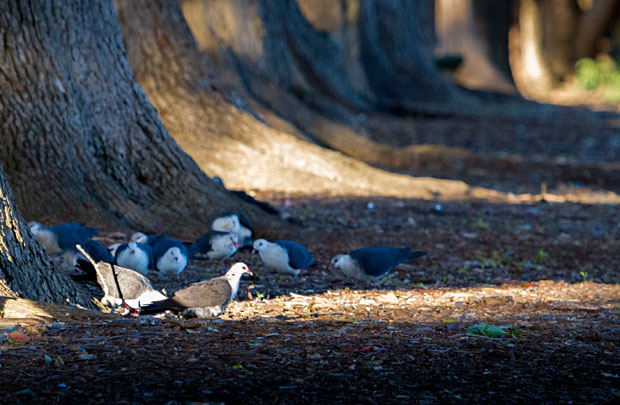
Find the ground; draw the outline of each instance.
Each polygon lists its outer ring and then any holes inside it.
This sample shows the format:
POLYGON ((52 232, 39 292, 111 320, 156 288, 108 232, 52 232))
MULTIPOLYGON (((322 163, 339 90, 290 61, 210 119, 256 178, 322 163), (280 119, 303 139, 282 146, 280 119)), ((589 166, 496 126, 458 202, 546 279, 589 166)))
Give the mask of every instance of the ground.
POLYGON ((223 273, 234 261, 245 261, 260 279, 243 279, 238 298, 220 319, 197 321, 166 317, 121 318, 116 315, 76 314, 48 319, 33 315, 29 322, 6 320, 1 324, 5 330, 0 355, 0 402, 182 403, 187 402, 329 403, 338 402, 372 403, 381 402, 418 403, 455 402, 619 403, 620 399, 620 232, 619 205, 530 202, 526 204, 497 201, 428 201, 385 198, 305 197, 259 195, 303 223, 299 238, 310 249, 319 264, 295 279, 264 268, 259 258, 245 251, 222 263, 193 262, 180 281, 160 281, 156 274, 149 274, 156 286, 172 291, 189 283, 223 273), (340 273, 327 269, 330 258, 337 253, 368 245, 408 246, 429 252, 426 257, 399 266, 376 286, 344 279, 340 273), (502 337, 481 336, 471 329, 480 324, 496 325, 506 332, 502 337))

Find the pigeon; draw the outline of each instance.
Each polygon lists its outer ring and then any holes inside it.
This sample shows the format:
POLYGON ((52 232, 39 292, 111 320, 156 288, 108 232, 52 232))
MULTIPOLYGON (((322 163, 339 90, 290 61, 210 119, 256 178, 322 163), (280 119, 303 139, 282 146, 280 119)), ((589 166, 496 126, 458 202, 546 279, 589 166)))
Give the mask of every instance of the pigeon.
POLYGON ((60 254, 66 250, 95 236, 100 230, 96 228, 86 227, 74 222, 60 224, 50 227, 46 227, 36 221, 32 221, 28 224, 32 233, 39 243, 41 244, 48 254, 60 254))
POLYGON ((116 256, 116 250, 123 244, 119 243, 114 243, 110 245, 109 244, 108 249, 113 257, 116 256))
POLYGON ((264 239, 259 239, 254 242, 253 254, 258 252, 265 265, 278 271, 293 274, 296 278, 301 271, 316 263, 311 253, 304 247, 295 241, 285 240, 278 240, 272 243, 264 239))
POLYGON ((252 239, 254 232, 253 228, 249 219, 242 214, 231 212, 223 214, 223 215, 212 220, 211 225, 211 231, 228 232, 236 234, 239 238, 239 248, 246 247, 252 247, 253 241, 252 239))
POLYGON ((140 243, 133 241, 120 245, 116 250, 114 260, 117 265, 134 270, 143 275, 146 275, 151 264, 152 260, 152 251, 150 246, 145 243, 140 243))
POLYGON ((186 267, 188 263, 188 255, 186 246, 182 242, 172 238, 164 236, 161 236, 153 246, 152 251, 153 262, 152 267, 156 270, 160 272, 162 277, 165 278, 169 275, 176 275, 178 280, 180 274, 186 267))
POLYGON ((186 288, 176 292, 172 297, 161 301, 154 302, 142 309, 142 314, 150 314, 159 313, 169 310, 180 312, 186 317, 195 317, 200 318, 215 317, 224 313, 228 304, 236 298, 239 287, 241 276, 246 273, 250 275, 253 274, 245 263, 237 262, 229 269, 225 275, 208 280, 192 284, 186 288))
MULTIPOLYGON (((97 241, 90 239, 79 243, 82 247, 95 262, 113 263, 114 259, 111 253, 107 248, 97 241)), ((63 251, 62 257, 63 261, 70 267, 75 267, 79 259, 87 260, 85 256, 79 251, 75 245, 63 251)))
POLYGON ((236 234, 228 232, 221 232, 211 230, 198 238, 193 244, 188 247, 188 253, 191 258, 196 258, 197 253, 206 255, 208 259, 215 260, 221 260, 229 257, 235 254, 238 248, 238 237, 236 234))
POLYGON ((72 276, 75 281, 83 281, 94 278, 104 292, 104 296, 101 300, 102 303, 116 306, 121 305, 129 311, 135 310, 139 310, 141 306, 150 304, 151 302, 165 300, 166 296, 153 288, 150 280, 136 271, 111 264, 103 262, 95 262, 91 256, 79 245, 76 247, 87 260, 78 260, 78 268, 86 273, 86 275, 72 276))
POLYGON ((427 254, 422 251, 413 251, 409 248, 375 247, 368 247, 351 251, 349 254, 339 254, 332 258, 330 266, 331 267, 340 269, 344 274, 355 279, 368 281, 376 279, 386 274, 394 267, 405 261, 412 260, 427 254))

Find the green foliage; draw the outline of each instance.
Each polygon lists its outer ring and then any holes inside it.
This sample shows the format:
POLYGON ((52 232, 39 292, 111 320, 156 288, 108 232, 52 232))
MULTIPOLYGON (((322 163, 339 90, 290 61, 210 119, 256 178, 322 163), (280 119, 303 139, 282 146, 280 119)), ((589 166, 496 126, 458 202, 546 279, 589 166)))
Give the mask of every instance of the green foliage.
POLYGON ((467 335, 477 335, 492 338, 502 337, 504 335, 508 333, 496 325, 482 323, 480 324, 476 324, 472 327, 465 328, 467 335))
POLYGON ((583 89, 592 91, 600 87, 605 89, 605 97, 606 101, 615 103, 620 102, 620 70, 615 62, 609 58, 602 58, 599 60, 585 58, 579 60, 576 64, 576 80, 578 85, 583 89))

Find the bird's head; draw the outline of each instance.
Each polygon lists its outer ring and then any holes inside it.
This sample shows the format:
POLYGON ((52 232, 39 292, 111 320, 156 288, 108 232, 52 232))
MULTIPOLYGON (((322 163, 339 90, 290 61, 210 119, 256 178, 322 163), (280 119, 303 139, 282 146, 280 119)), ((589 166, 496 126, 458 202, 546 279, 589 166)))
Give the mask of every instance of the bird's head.
POLYGON ((252 271, 249 268, 245 263, 241 262, 237 262, 229 269, 226 275, 229 278, 241 277, 244 273, 245 274, 253 275, 252 271))
POLYGON ((130 254, 134 255, 136 254, 137 246, 137 242, 133 241, 130 241, 128 244, 128 249, 130 254))
POLYGON ((211 228, 216 231, 225 232, 238 232, 240 225, 239 219, 237 215, 232 214, 216 218, 212 223, 211 228))
POLYGON ((267 246, 268 242, 264 239, 258 239, 254 241, 253 246, 253 254, 259 252, 267 246))
POLYGON ((28 224, 29 227, 32 234, 35 235, 41 230, 45 227, 41 224, 35 221, 30 221, 28 224))
POLYGON ((166 258, 170 260, 177 261, 181 258, 181 252, 179 248, 177 247, 170 247, 165 254, 166 258))
POLYGON ((147 235, 141 232, 136 232, 131 235, 131 241, 137 242, 140 243, 147 243, 148 239, 147 235))
POLYGON ((331 260, 329 267, 331 269, 341 269, 347 259, 348 255, 343 254, 339 254, 339 255, 334 256, 331 260))

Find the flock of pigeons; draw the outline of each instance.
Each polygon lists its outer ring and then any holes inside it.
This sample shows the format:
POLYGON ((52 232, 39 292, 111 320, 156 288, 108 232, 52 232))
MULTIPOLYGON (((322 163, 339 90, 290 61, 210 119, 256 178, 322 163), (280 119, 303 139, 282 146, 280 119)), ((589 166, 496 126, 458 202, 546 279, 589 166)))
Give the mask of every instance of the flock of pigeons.
MULTIPOLYGON (((162 235, 149 235, 139 232, 134 233, 128 243, 115 243, 107 247, 92 238, 100 231, 96 228, 86 227, 74 222, 47 227, 37 222, 29 222, 31 232, 47 253, 75 270, 70 276, 78 282, 96 282, 103 291, 102 303, 115 307, 122 306, 124 315, 151 314, 173 311, 188 317, 204 318, 218 316, 224 313, 228 304, 236 298, 241 278, 244 274, 254 275, 245 263, 237 262, 222 276, 192 284, 169 297, 154 289, 146 275, 150 270, 159 272, 162 279, 172 276, 178 279, 190 260, 221 260, 233 256, 240 248, 253 247, 253 253, 258 253, 265 266, 296 277, 304 270, 316 264, 312 255, 302 244, 289 240, 278 240, 271 242, 264 239, 253 240, 254 231, 250 222, 244 215, 237 213, 228 213, 212 220, 209 231, 190 244, 162 235)), ((408 248, 368 247, 337 255, 331 260, 330 267, 339 269, 348 277, 368 281, 378 279, 400 263, 423 256, 426 252, 412 251, 408 248)))

